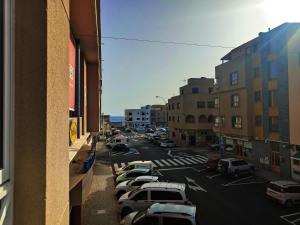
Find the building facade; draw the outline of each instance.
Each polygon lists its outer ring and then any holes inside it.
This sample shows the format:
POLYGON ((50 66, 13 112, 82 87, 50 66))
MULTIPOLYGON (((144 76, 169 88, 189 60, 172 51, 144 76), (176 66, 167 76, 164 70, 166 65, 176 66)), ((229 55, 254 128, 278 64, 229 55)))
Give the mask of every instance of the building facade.
POLYGON ((299 124, 296 114, 299 110, 295 103, 295 95, 299 94, 297 90, 299 87, 298 79, 299 73, 299 47, 300 43, 299 32, 300 25, 297 23, 286 23, 266 32, 260 32, 257 37, 242 45, 234 49, 222 58, 223 63, 215 68, 216 74, 216 82, 214 91, 215 103, 214 113, 215 117, 214 130, 216 134, 224 139, 225 154, 248 159, 256 163, 258 167, 269 169, 283 176, 287 177, 291 175, 291 159, 290 144, 294 144, 293 150, 296 151, 297 139, 299 135, 296 128, 299 124))
POLYGON ((154 127, 167 127, 168 125, 167 107, 167 105, 152 105, 151 108, 151 126, 154 127))
POLYGON ((127 127, 134 128, 143 128, 150 127, 151 125, 151 106, 149 105, 145 105, 147 106, 144 106, 139 109, 126 109, 125 112, 125 123, 127 127))
POLYGON ((92 141, 99 131, 100 127, 101 97, 101 78, 100 19, 100 2, 95 0, 90 1, 70 0, 38 0, 20 1, 0 0, 1 9, 0 58, 0 67, 2 74, 0 84, 2 90, 0 105, 1 126, 0 171, 0 210, 1 214, 0 224, 31 225, 35 224, 56 225, 82 224, 82 205, 88 194, 92 179, 92 168, 94 156, 92 149, 92 141))
POLYGON ((213 87, 214 79, 202 77, 200 78, 192 78, 188 79, 188 84, 180 88, 180 94, 169 99, 168 100, 168 117, 169 137, 175 141, 179 145, 206 145, 212 142, 214 138, 214 135, 212 130, 214 118, 213 119, 214 99, 211 94, 213 87))

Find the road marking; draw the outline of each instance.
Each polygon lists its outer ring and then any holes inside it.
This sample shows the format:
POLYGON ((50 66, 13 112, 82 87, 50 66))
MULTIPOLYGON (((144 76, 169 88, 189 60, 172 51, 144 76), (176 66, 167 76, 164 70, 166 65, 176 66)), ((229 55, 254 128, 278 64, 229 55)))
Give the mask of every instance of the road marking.
POLYGON ((187 161, 183 158, 180 158, 181 161, 186 162, 184 163, 191 165, 189 164, 193 164, 191 162, 187 161))
POLYGON ((173 160, 175 161, 181 165, 185 165, 185 163, 184 163, 179 160, 174 158, 173 160))
POLYGON ((165 171, 178 170, 190 169, 193 167, 178 167, 176 168, 172 168, 160 169, 157 170, 161 171, 165 171))
POLYGON ((193 160, 198 162, 199 163, 204 164, 202 163, 206 163, 206 160, 199 159, 197 158, 193 158, 193 160))
POLYGON ((205 162, 209 159, 207 157, 203 156, 197 156, 198 159, 201 159, 205 161, 205 162))
POLYGON ((158 161, 160 160, 154 160, 156 164, 157 164, 161 167, 165 166, 160 162, 158 161))
POLYGON ((154 168, 158 166, 152 161, 151 161, 153 165, 153 169, 154 168))
POLYGON ((195 182, 196 181, 192 179, 186 176, 187 177, 185 177, 188 183, 189 188, 195 191, 200 191, 207 192, 207 190, 206 190, 200 186, 200 185, 195 182))
POLYGON ((280 216, 280 218, 293 225, 297 225, 295 224, 300 221, 300 218, 294 219, 296 220, 291 220, 287 218, 287 217, 299 215, 300 217, 300 212, 296 212, 298 213, 287 214, 287 215, 280 216))
POLYGON ((204 169, 201 169, 199 170, 193 167, 192 168, 193 170, 197 172, 201 172, 206 171, 205 167, 204 169))
POLYGON ((236 180, 232 182, 230 182, 226 184, 222 184, 222 186, 229 186, 234 184, 240 181, 242 181, 253 177, 254 176, 250 176, 246 177, 236 180))
POLYGON ((178 166, 178 164, 172 160, 170 159, 166 159, 167 161, 176 166, 178 166))
POLYGON ((194 164, 198 164, 200 163, 194 160, 195 159, 185 158, 186 160, 192 162, 194 164))
POLYGON ((237 186, 241 185, 256 184, 262 184, 270 182, 268 181, 254 181, 250 182, 239 183, 235 184, 225 185, 221 184, 224 186, 237 186))
POLYGON ((168 166, 171 166, 171 164, 169 164, 166 160, 162 159, 161 158, 161 162, 162 162, 168 166))
POLYGON ((121 167, 124 167, 125 165, 125 163, 121 163, 121 167))
POLYGON ((212 179, 215 177, 221 176, 223 174, 214 174, 216 175, 208 176, 207 177, 207 178, 212 179))

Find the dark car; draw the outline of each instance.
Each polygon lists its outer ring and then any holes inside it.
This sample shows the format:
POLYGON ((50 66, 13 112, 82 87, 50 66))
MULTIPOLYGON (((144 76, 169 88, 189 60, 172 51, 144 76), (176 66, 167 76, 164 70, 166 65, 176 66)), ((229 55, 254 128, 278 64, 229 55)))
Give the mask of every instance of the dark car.
POLYGON ((115 145, 112 149, 113 152, 125 152, 129 150, 129 147, 125 144, 119 144, 115 145))
POLYGON ((217 170, 219 161, 220 159, 220 157, 216 156, 212 156, 214 157, 209 158, 206 164, 206 169, 209 170, 217 170))

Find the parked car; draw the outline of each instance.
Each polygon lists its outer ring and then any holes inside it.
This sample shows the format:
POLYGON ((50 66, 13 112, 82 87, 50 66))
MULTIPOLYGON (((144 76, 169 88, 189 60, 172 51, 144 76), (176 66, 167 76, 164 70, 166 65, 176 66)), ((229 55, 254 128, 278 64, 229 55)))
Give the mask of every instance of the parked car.
POLYGON ((219 160, 218 165, 218 171, 226 175, 234 176, 238 177, 239 176, 242 174, 247 173, 254 174, 255 170, 255 169, 254 165, 247 162, 243 160, 235 158, 225 158, 227 159, 223 159, 219 160))
POLYGON ((175 147, 176 147, 176 146, 175 142, 171 140, 166 140, 168 141, 161 142, 160 147, 170 148, 175 147))
POLYGON ((120 225, 150 225, 148 224, 155 225, 197 225, 196 218, 196 206, 192 205, 188 205, 168 204, 170 203, 165 204, 155 203, 147 209, 143 211, 139 211, 133 212, 128 215, 121 221, 120 225))
POLYGON ((177 183, 157 182, 154 183, 147 183, 136 189, 130 192, 126 193, 119 198, 118 202, 120 206, 120 212, 122 217, 123 217, 130 213, 134 211, 139 211, 144 210, 148 207, 154 203, 167 203, 186 204, 190 204, 190 203, 186 195, 185 188, 185 183, 177 183))
POLYGON ((206 163, 206 169, 209 170, 217 170, 219 161, 220 161, 220 157, 218 156, 212 156, 210 157, 209 157, 207 162, 206 163))
POLYGON ((158 176, 139 176, 132 180, 128 180, 120 183, 116 186, 115 193, 118 199, 124 194, 129 191, 131 191, 141 186, 146 183, 153 182, 157 182, 159 181, 158 176))
POLYGON ((126 172, 120 175, 116 178, 116 184, 118 184, 122 182, 127 180, 131 180, 139 176, 150 175, 152 174, 152 170, 151 169, 143 168, 136 168, 138 169, 133 169, 126 172))
POLYGON ((131 161, 133 162, 129 162, 127 166, 122 167, 115 171, 117 176, 122 174, 130 170, 139 168, 143 168, 153 170, 153 163, 150 161, 131 161))
POLYGON ((127 144, 117 144, 113 146, 112 151, 118 152, 122 152, 130 150, 129 149, 129 148, 127 144))
POLYGON ((109 147, 113 148, 115 145, 120 144, 128 144, 128 138, 122 135, 118 135, 114 137, 109 140, 106 145, 109 147))
POLYGON ((284 180, 280 180, 278 181, 274 181, 270 182, 268 186, 266 191, 266 195, 271 199, 287 207, 291 207, 295 204, 299 204, 300 202, 300 184, 293 181, 284 180))

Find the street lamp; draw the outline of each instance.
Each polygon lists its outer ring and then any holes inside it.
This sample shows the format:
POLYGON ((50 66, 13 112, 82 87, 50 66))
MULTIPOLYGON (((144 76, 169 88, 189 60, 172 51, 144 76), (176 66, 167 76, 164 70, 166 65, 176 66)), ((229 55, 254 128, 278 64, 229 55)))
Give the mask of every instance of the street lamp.
POLYGON ((166 105, 167 103, 167 102, 164 98, 160 96, 156 96, 156 98, 159 98, 163 100, 166 105))

